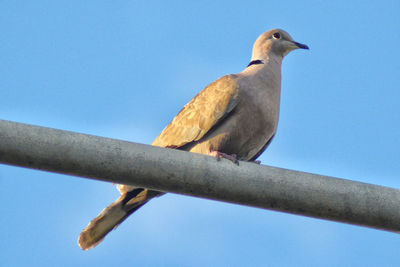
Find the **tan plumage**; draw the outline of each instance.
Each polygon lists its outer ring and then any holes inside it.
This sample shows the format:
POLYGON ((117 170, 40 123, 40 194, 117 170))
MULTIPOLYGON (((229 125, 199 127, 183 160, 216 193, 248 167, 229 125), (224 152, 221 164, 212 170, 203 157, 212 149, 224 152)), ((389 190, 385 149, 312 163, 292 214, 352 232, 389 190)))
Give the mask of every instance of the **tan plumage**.
MULTIPOLYGON (((288 33, 279 29, 275 29, 262 34, 254 44, 252 59, 253 64, 240 73, 225 76, 212 83, 204 89, 186 105, 151 144, 155 146, 175 148, 209 155, 215 151, 231 154, 236 154, 239 160, 253 160, 259 156, 269 143, 274 135, 277 127, 279 112, 281 73, 281 61, 286 54, 297 48, 308 48, 307 46, 294 42, 288 33)), ((98 215, 82 232, 77 242, 84 251, 95 246, 113 229, 135 211, 151 199, 165 193, 124 185, 118 185, 121 196, 98 215)))
POLYGON ((204 89, 187 104, 182 109, 172 121, 151 144, 155 146, 178 148, 194 141, 200 140, 216 124, 235 108, 238 102, 238 89, 239 85, 233 75, 227 75, 215 81, 204 89))

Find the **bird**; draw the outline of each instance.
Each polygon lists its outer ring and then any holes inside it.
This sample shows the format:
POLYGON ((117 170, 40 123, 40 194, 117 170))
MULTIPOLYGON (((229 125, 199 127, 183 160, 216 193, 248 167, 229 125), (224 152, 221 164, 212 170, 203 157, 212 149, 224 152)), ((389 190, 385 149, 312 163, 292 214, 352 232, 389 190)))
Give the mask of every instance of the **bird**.
MULTIPOLYGON (((281 66, 283 58, 291 51, 297 49, 310 49, 307 45, 296 42, 287 32, 281 29, 272 29, 260 35, 254 43, 250 62, 242 72, 223 76, 207 86, 188 102, 151 144, 156 146, 176 149, 213 156, 218 159, 226 158, 236 163, 240 160, 256 162, 257 157, 266 149, 275 135, 279 118, 281 87, 281 66)), ((78 245, 84 250, 90 249, 99 244, 110 231, 114 229, 129 216, 153 198, 161 196, 166 193, 144 188, 139 188, 127 185, 116 185, 121 195, 118 199, 103 210, 81 233, 78 239, 78 245)))

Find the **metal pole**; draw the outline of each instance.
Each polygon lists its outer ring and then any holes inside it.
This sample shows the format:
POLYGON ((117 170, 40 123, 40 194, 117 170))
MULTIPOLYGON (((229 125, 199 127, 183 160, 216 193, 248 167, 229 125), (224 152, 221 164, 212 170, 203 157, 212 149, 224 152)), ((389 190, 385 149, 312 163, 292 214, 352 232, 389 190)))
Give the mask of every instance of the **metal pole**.
POLYGON ((84 177, 118 183, 129 184, 164 191, 218 200, 342 222, 397 232, 400 230, 400 190, 342 179, 243 162, 238 166, 227 160, 218 161, 212 157, 186 152, 65 131, 0 120, 0 163, 84 177))

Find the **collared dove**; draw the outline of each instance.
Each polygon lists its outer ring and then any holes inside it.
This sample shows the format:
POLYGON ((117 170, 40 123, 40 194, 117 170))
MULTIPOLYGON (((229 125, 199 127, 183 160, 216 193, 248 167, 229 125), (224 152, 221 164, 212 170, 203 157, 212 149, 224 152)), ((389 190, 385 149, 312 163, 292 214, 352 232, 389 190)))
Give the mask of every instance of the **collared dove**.
MULTIPOLYGON (((279 113, 281 85, 281 65, 283 57, 296 48, 309 49, 306 45, 295 42, 288 33, 280 29, 275 29, 266 32, 259 36, 254 45, 251 60, 247 67, 240 73, 223 76, 205 88, 184 107, 154 141, 151 145, 172 148, 219 157, 224 157, 234 161, 238 160, 253 161, 264 151, 272 139, 277 128, 279 113)), ((154 197, 163 195, 165 193, 142 188, 137 188, 126 185, 118 185, 121 196, 113 203, 104 209, 82 232, 77 243, 83 250, 87 250, 97 245, 113 229, 134 212, 154 197)))

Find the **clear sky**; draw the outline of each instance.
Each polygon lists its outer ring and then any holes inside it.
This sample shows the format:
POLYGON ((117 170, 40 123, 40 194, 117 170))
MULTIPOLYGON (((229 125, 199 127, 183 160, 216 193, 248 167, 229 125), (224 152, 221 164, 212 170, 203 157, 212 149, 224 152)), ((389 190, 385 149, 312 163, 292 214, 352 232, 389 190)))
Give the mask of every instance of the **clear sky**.
MULTIPOLYGON (((11 1, 0 1, 0 118, 15 121, 149 144, 188 100, 208 84, 224 74, 241 72, 249 61, 253 42, 264 31, 278 27, 287 30, 296 41, 310 45, 311 51, 294 51, 283 60, 281 113, 277 136, 260 158, 264 164, 400 188, 400 105, 400 1, 281 1, 11 1)), ((81 229, 108 204, 118 197, 116 189, 107 183, 26 169, 0 165, 0 266, 399 266, 400 236, 393 233, 225 203, 170 194, 152 201, 112 232, 101 245, 88 252, 81 251, 76 242, 81 229)))

